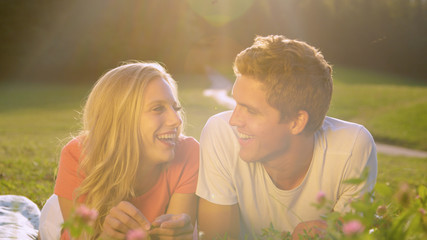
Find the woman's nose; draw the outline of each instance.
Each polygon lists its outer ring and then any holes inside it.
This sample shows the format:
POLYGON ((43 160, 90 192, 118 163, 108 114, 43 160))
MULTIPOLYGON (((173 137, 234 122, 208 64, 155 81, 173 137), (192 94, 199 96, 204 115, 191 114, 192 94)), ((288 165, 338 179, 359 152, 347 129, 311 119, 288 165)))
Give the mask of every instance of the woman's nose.
POLYGON ((172 126, 173 127, 178 127, 182 124, 182 120, 180 115, 178 111, 177 111, 173 108, 171 108, 168 115, 168 125, 172 126))

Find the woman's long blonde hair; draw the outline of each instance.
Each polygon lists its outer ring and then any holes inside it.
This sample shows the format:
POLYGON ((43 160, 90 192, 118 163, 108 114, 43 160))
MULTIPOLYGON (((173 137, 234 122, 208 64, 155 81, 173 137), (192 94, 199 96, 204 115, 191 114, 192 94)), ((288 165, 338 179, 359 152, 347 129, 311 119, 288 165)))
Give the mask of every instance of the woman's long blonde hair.
POLYGON ((83 129, 82 133, 83 145, 80 166, 79 170, 86 176, 81 185, 77 190, 75 199, 84 197, 84 204, 99 211, 99 216, 95 224, 95 232, 93 239, 101 232, 103 222, 110 209, 121 201, 135 197, 134 189, 136 174, 143 149, 140 126, 141 116, 143 107, 142 96, 149 81, 154 79, 161 78, 168 82, 178 103, 176 83, 160 64, 152 62, 135 62, 125 64, 109 71, 98 80, 89 95, 83 111, 83 129))

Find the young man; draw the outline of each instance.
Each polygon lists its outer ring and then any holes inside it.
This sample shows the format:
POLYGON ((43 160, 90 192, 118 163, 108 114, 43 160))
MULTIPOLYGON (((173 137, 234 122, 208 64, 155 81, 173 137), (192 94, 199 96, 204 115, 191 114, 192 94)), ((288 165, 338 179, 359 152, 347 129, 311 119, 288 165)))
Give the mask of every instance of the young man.
POLYGON ((233 89, 233 96, 237 104, 234 110, 218 114, 209 119, 201 135, 201 155, 198 185, 196 193, 200 197, 198 222, 200 231, 204 233, 204 240, 219 237, 250 239, 260 234, 262 229, 267 228, 272 224, 275 229, 285 232, 291 232, 295 239, 306 230, 312 234, 318 234, 327 227, 321 216, 330 211, 344 212, 349 210, 348 204, 351 199, 373 189, 376 181, 377 169, 376 149, 372 136, 363 126, 329 117, 325 117, 329 107, 332 93, 332 70, 319 51, 304 42, 288 39, 282 36, 256 37, 254 44, 240 53, 235 59, 234 70, 237 77, 233 89), (318 209, 313 206, 319 193, 325 194, 326 199, 333 202, 332 209, 318 209), (359 178, 365 169, 369 170, 368 178, 363 184, 355 185, 342 183, 345 179, 359 178))

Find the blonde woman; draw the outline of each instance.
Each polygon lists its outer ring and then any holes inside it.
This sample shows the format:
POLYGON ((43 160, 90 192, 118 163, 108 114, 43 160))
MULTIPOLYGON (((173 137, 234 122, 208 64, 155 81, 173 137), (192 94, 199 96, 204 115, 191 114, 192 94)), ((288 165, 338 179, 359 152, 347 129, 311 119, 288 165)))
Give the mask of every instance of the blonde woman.
MULTIPOLYGON (((81 134, 69 142, 62 150, 54 193, 58 200, 63 219, 67 219, 75 206, 81 203, 100 212, 95 223, 95 232, 89 239, 125 239, 128 231, 135 229, 141 229, 154 238, 178 237, 182 239, 191 239, 196 215, 197 198, 194 194, 197 182, 199 145, 195 139, 181 135, 182 122, 181 109, 177 94, 176 83, 160 64, 154 63, 139 62, 126 64, 109 71, 97 81, 90 94, 85 105, 83 115, 83 129, 81 134)), ((41 219, 41 224, 49 225, 50 210, 45 205, 46 210, 41 219)), ((62 231, 61 239, 69 238, 68 231, 62 231)), ((43 229, 39 232, 43 239, 43 229)))

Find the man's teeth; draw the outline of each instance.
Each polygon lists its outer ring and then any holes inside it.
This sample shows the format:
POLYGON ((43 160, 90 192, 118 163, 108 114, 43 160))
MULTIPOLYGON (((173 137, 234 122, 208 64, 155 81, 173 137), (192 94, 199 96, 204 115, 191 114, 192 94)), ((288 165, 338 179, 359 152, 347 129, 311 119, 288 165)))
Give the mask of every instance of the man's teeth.
POLYGON ((238 134, 239 138, 244 139, 251 139, 255 137, 248 135, 238 132, 238 134))

